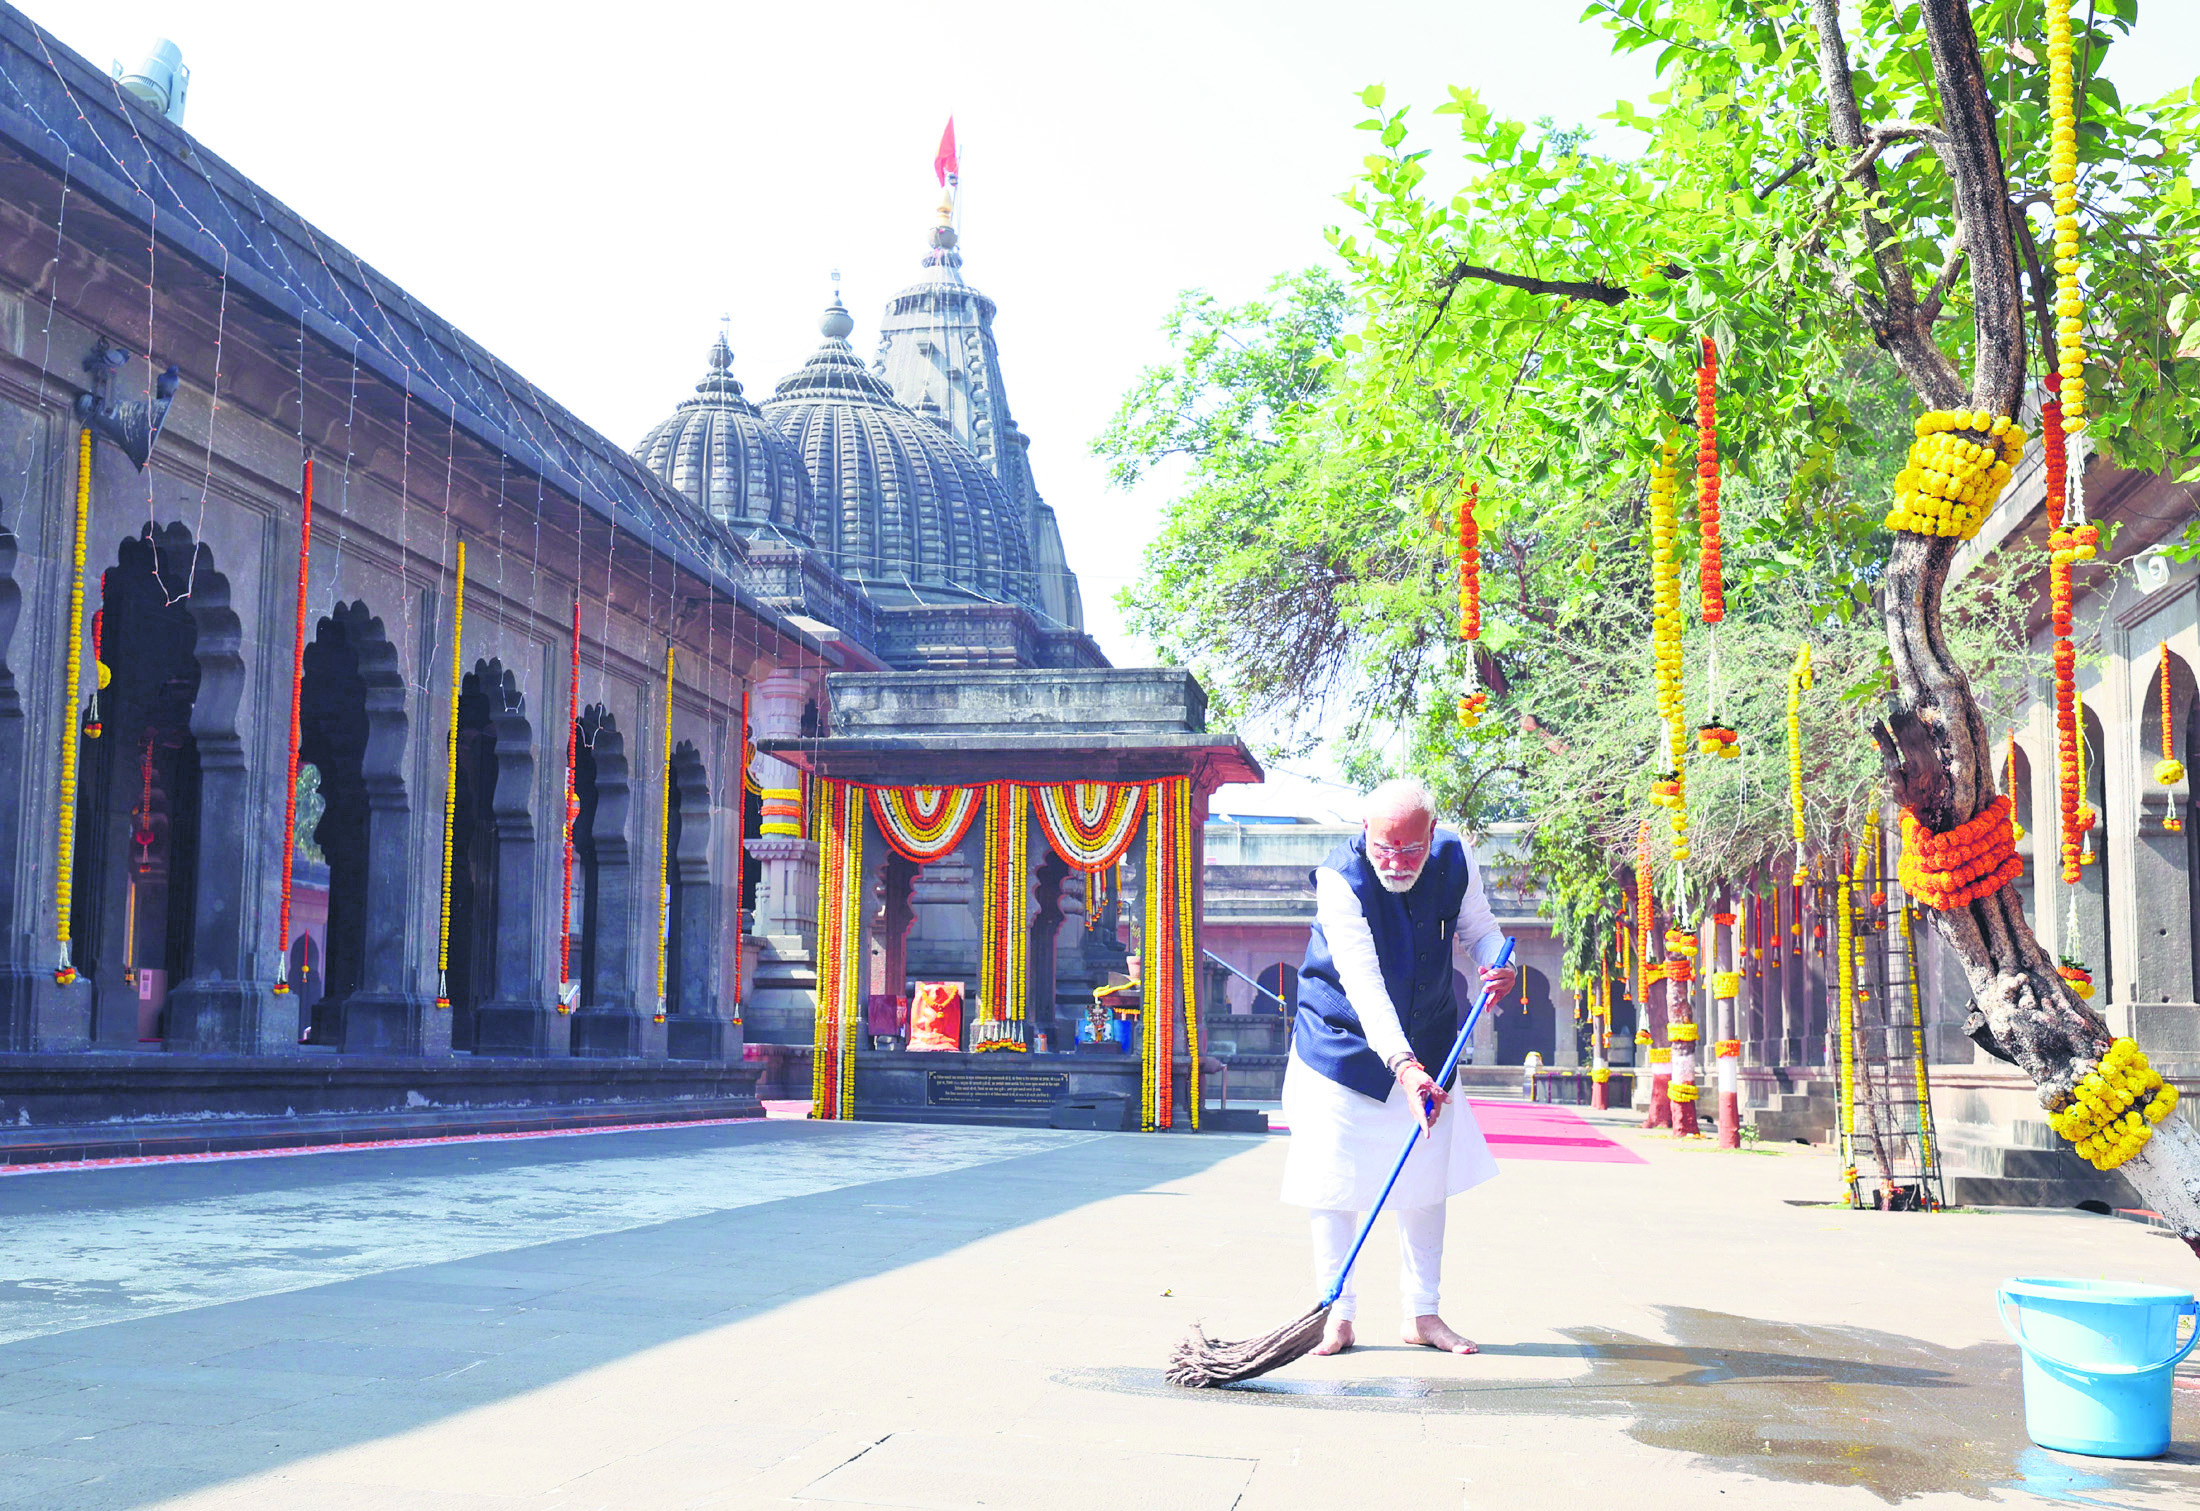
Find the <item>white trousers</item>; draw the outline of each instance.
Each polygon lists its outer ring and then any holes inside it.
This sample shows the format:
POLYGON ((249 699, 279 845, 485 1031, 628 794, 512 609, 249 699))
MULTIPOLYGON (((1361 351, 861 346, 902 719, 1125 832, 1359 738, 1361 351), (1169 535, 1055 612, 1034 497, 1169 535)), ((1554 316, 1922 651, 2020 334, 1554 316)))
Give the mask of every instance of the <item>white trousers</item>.
MULTIPOLYGON (((1399 1237, 1401 1303, 1404 1320, 1437 1313, 1446 1216, 1444 1203, 1395 1210, 1399 1237)), ((1342 1210, 1317 1209, 1312 1212, 1313 1252, 1318 1294, 1326 1295, 1350 1249, 1366 1214, 1342 1210)), ((1356 1317, 1356 1277, 1369 1256, 1364 1252, 1331 1311, 1331 1319, 1348 1320, 1356 1317)))

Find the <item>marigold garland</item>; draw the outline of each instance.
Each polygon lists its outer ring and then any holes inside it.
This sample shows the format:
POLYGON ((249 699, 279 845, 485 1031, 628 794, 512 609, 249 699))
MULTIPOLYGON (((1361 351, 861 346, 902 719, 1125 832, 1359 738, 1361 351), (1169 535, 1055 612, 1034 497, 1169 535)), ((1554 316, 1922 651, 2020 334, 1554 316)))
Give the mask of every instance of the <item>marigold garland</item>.
POLYGON ((1699 569, 1701 621, 1709 625, 1724 620, 1722 543, 1719 499, 1721 486, 1717 446, 1716 407, 1717 350, 1714 341, 1706 336, 1701 342, 1702 358, 1697 370, 1697 415, 1698 437, 1697 489, 1702 551, 1699 569))
POLYGON ((449 720, 446 743, 446 780, 439 917, 436 1008, 449 1010, 448 969, 456 826, 456 797, 466 563, 466 545, 462 538, 457 542, 449 686, 449 720))
POLYGON ((743 900, 747 838, 747 774, 753 755, 749 729, 750 709, 750 690, 743 685, 738 740, 740 782, 736 785, 736 841, 734 853, 732 953, 733 961, 733 993, 731 1023, 742 1025, 745 999, 743 964, 745 924, 743 900))
POLYGON ((1794 885, 1800 887, 1807 878, 1802 854, 1806 831, 1802 776, 1803 768, 1801 719, 1802 693, 1814 684, 1810 645, 1805 641, 1799 648, 1788 678, 1787 726, 1791 827, 1796 853, 1794 885))
POLYGON ((851 1119, 854 1111, 854 1044, 859 1025, 862 938, 864 807, 854 787, 822 777, 816 790, 816 837, 819 843, 819 894, 817 916, 817 1005, 813 1026, 812 1119, 851 1119))
POLYGON ((1738 970, 1715 971, 1711 978, 1711 994, 1715 999, 1730 1000, 1738 997, 1742 981, 1742 972, 1738 970))
POLYGON ((1670 1043, 1675 1045, 1696 1043, 1700 1038, 1700 1026, 1691 1021, 1669 1023, 1667 1036, 1670 1043))
POLYGON ((659 766, 665 782, 665 797, 661 817, 660 854, 660 923, 657 940, 655 1005, 654 1022, 663 1023, 666 1016, 671 893, 675 870, 675 858, 672 852, 672 829, 677 809, 677 792, 671 774, 674 745, 674 647, 668 643, 665 658, 663 718, 663 759, 659 766))
POLYGON ((2166 1083, 2130 1038, 2116 1038, 2091 1072, 2069 1091, 2049 1114, 2050 1128, 2075 1145, 2079 1153, 2100 1170, 2114 1169, 2138 1154, 2152 1137, 2155 1127, 2173 1113, 2180 1098, 2176 1088, 2166 1083))
POLYGON ((293 689, 286 759, 287 776, 284 805, 284 839, 279 872, 279 907, 277 973, 273 989, 276 995, 289 995, 288 967, 293 896, 292 874, 297 832, 297 790, 300 767, 305 636, 308 613, 308 567, 312 525, 314 466, 310 455, 303 460, 301 487, 301 529, 298 561, 293 650, 293 689))
POLYGON ((1733 1038, 1726 1038, 1714 1042, 1714 1059, 1738 1059, 1740 1055, 1740 1040, 1733 1038))
POLYGON ((93 455, 92 431, 86 426, 79 431, 78 468, 64 686, 65 715, 61 721, 61 754, 56 846, 56 930, 58 954, 55 982, 63 986, 74 982, 77 975, 71 956, 73 881, 80 732, 78 711, 81 695, 83 602, 93 455))
POLYGON ((1649 821, 1644 821, 1639 827, 1635 871, 1637 922, 1639 940, 1636 951, 1638 968, 1637 1002, 1646 1002, 1654 931, 1654 901, 1651 865, 1651 833, 1649 821))
POLYGON ((872 787, 867 794, 870 811, 889 847, 919 866, 937 861, 960 845, 978 811, 982 789, 971 787, 909 787, 872 787))
POLYGON ((562 898, 559 925, 560 992, 557 1005, 559 1013, 571 1013, 573 1006, 571 955, 572 948, 573 886, 576 848, 574 831, 580 807, 577 789, 577 758, 579 739, 578 685, 580 670, 581 603, 577 593, 573 601, 569 649, 567 742, 564 791, 564 818, 562 828, 562 898))
POLYGON ((1021 1038, 1008 1028, 1024 1021, 1030 916, 1028 845, 1029 802, 1023 790, 1013 782, 989 782, 983 791, 985 809, 982 854, 979 998, 982 1040, 1012 1040, 1012 1047, 1021 1047, 1021 1038))
POLYGON ((1653 652, 1655 667, 1656 705, 1664 727, 1668 752, 1667 770, 1657 781, 1656 800, 1668 809, 1674 836, 1674 859, 1688 858, 1685 786, 1686 737, 1682 679, 1682 626, 1677 557, 1677 442, 1669 433, 1661 440, 1658 460, 1652 469, 1648 500, 1653 562, 1653 652))
POLYGON ((1154 783, 1148 799, 1143 891, 1141 1068, 1142 1128, 1168 1128, 1173 1122, 1174 1043, 1176 1010, 1183 1010, 1193 1082, 1189 1111, 1194 1130, 1199 1126, 1202 1099, 1197 1080, 1201 1040, 1197 1019, 1191 902, 1195 894, 1191 860, 1191 794, 1189 778, 1170 778, 1154 783))
POLYGON ((2074 435, 2086 426, 2082 294, 2080 279, 2080 233, 2076 207, 2077 132, 2069 0, 2046 0, 2046 22, 2049 71, 2050 171, 2055 229, 2057 375, 2061 378, 2065 428, 2074 435))
POLYGON ((2015 852, 2011 823, 2012 799, 2004 792, 1970 819, 1948 832, 1934 834, 1907 808, 1901 814, 1903 848, 1897 875, 1904 889, 1915 899, 1939 912, 1954 912, 1994 893, 2021 878, 2024 864, 2015 852))
POLYGON ((1855 1013, 1856 1003, 1854 909, 1850 863, 1845 855, 1838 878, 1836 901, 1836 966, 1839 973, 1839 1050, 1841 1113, 1840 1119, 1841 1149, 1854 1201, 1854 1169, 1855 1107, 1857 1084, 1855 1057, 1855 1013))
POLYGON ((1148 798, 1146 783, 1071 782, 1036 786, 1034 793, 1039 828, 1053 850, 1071 869, 1091 875, 1116 866, 1135 840, 1148 798))
POLYGON ((1895 503, 1885 522, 1888 530, 1972 540, 2008 481, 2025 444, 2025 434, 2005 416, 1994 416, 1982 411, 1931 411, 1918 418, 1907 464, 1895 481, 1895 503), (1986 436, 1983 442, 1966 436, 1986 436))
POLYGON ((1481 631, 1479 528, 1475 513, 1478 496, 1478 484, 1469 482, 1458 506, 1458 571, 1460 588, 1459 607, 1459 639, 1471 642, 1479 639, 1481 631))
MULTIPOLYGON (((2162 758, 2154 767, 2154 778, 2158 785, 2169 787, 2181 782, 2186 774, 2183 763, 2175 759, 2172 727, 2173 705, 2170 655, 2165 640, 2160 645, 2160 709, 2162 758)), ((2173 830, 2182 826, 2176 824, 2172 817, 2173 830)))
POLYGON ((2095 995, 2095 989, 2091 972, 2081 963, 2066 954, 2058 961, 2057 974, 2080 1001, 2088 1001, 2095 995))

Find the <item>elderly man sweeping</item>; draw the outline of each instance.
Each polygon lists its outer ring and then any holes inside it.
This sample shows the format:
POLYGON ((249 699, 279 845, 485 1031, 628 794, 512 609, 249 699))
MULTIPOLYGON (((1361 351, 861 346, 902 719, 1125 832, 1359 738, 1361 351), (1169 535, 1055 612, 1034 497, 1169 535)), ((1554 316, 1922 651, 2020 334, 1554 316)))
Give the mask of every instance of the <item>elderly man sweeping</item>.
MULTIPOLYGON (((1510 993, 1515 978, 1473 854, 1457 833, 1437 826, 1434 799, 1418 782, 1393 781, 1369 794, 1362 835, 1333 852, 1314 873, 1316 916, 1300 977, 1294 1039, 1281 1099, 1291 1135, 1282 1194, 1285 1203, 1312 1208, 1314 1267, 1321 1285, 1332 1280, 1396 1166, 1402 1137, 1419 1121, 1427 1131, 1408 1156, 1387 1203, 1399 1227, 1404 1341, 1462 1355, 1477 1349, 1438 1315, 1447 1199, 1495 1175, 1495 1162, 1470 1109, 1434 1081, 1461 1023, 1453 966, 1455 938, 1480 966, 1481 984, 1495 1002, 1510 993)), ((1348 1277, 1314 1353, 1333 1354, 1354 1345, 1355 1292, 1348 1277)))

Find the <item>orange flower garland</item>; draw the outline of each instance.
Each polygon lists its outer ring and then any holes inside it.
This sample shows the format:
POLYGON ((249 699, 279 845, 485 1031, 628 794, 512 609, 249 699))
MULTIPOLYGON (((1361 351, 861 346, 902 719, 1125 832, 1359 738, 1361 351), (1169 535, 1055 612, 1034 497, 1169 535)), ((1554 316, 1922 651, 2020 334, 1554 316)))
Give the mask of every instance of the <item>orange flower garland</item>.
POLYGON ((1903 850, 1898 875, 1905 890, 1918 901, 1940 912, 1952 912, 1990 895, 2022 877, 2022 860, 2016 856, 2010 823, 2013 803, 2004 793, 1968 821, 1945 833, 1934 834, 1907 808, 1902 813, 1903 850))
POLYGON ((1719 503, 1720 481, 1716 433, 1716 380, 1718 361, 1715 343, 1708 336, 1702 340, 1702 359, 1697 370, 1698 454, 1698 498, 1702 551, 1699 569, 1701 621, 1710 625, 1724 620, 1722 549, 1719 503))
MULTIPOLYGON (((2160 706, 2162 759, 2154 766, 2154 780, 2165 788, 2174 786, 2185 778, 2184 764, 2175 758, 2172 727, 2173 703, 2170 655, 2165 641, 2160 643, 2160 706)), ((2165 796, 2165 831, 2181 832, 2183 825, 2175 810, 2174 800, 2165 796)))
POLYGON ((1458 509, 1459 638, 1467 643, 1469 691, 1459 697, 1456 710, 1462 728, 1476 728, 1487 706, 1487 692, 1476 685, 1477 673, 1473 660, 1475 652, 1472 642, 1478 641, 1481 633, 1479 530, 1474 511, 1478 500, 1478 484, 1468 483, 1458 509))

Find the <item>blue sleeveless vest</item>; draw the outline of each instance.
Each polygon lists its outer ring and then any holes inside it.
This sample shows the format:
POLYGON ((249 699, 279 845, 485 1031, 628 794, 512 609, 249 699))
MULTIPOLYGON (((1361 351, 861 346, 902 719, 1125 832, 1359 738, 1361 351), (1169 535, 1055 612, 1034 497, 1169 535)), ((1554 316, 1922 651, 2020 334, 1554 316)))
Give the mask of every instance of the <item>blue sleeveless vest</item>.
MULTIPOLYGON (((1415 1055, 1432 1074, 1441 1067, 1459 1028, 1452 949, 1456 920, 1473 875, 1469 854, 1456 833, 1438 827, 1424 871, 1410 890, 1399 895, 1385 890, 1366 857, 1364 834, 1335 850, 1321 866, 1342 875, 1361 904, 1375 944, 1384 983, 1415 1055)), ((1300 973, 1293 1050, 1313 1071, 1377 1101, 1386 1100, 1396 1079, 1369 1044, 1339 979, 1323 930, 1316 921, 1300 973)))

